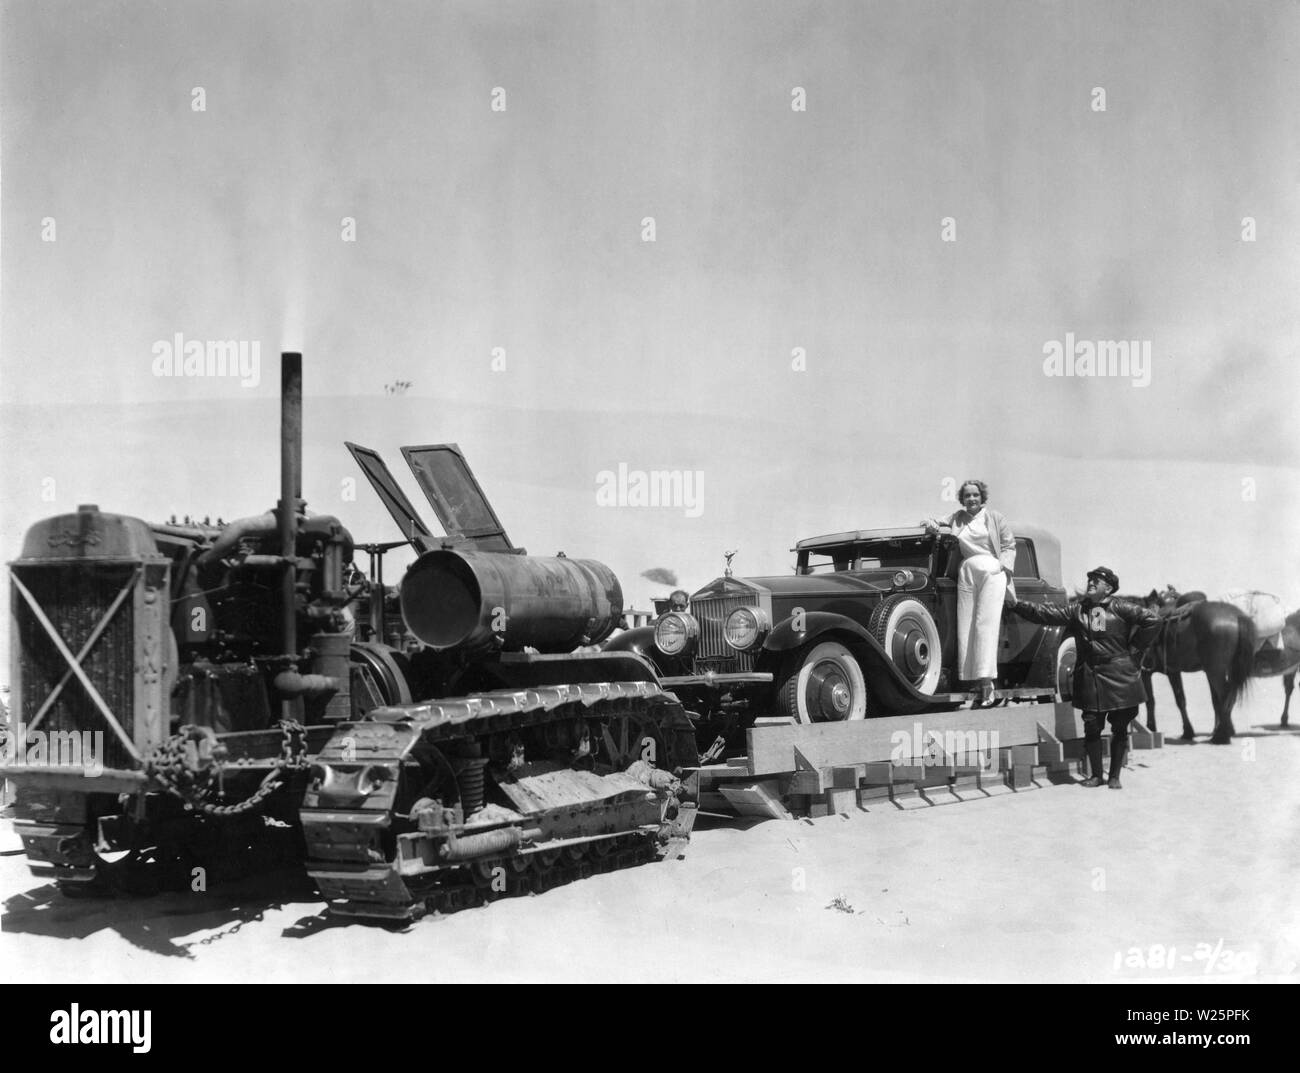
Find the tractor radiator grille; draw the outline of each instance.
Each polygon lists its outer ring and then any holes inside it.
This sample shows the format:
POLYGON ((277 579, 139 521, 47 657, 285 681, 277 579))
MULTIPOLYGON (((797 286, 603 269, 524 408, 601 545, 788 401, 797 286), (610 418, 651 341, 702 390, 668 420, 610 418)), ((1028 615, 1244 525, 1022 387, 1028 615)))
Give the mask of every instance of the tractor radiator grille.
MULTIPOLYGON (((74 658, 136 569, 133 563, 60 563, 13 567, 74 658)), ((12 594, 16 678, 21 690, 13 721, 29 725, 68 669, 68 663, 58 651, 32 609, 15 588, 12 594)), ((133 599, 127 598, 81 663, 82 669, 127 734, 133 734, 134 676, 133 599)), ((92 738, 105 768, 131 768, 135 763, 75 675, 65 683, 56 701, 33 730, 43 732, 52 744, 51 735, 60 732, 102 732, 102 739, 92 738)), ((50 763, 57 761, 60 755, 51 748, 50 763)))

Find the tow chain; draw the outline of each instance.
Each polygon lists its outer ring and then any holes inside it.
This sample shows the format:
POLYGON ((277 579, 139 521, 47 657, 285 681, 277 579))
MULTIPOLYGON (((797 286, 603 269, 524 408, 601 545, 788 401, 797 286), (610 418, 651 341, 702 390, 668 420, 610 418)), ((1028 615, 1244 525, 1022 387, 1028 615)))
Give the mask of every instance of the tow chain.
POLYGON ((161 784, 164 791, 180 799, 188 810, 194 810, 211 817, 231 817, 247 813, 256 808, 281 785, 287 772, 307 768, 307 730, 295 720, 280 720, 278 724, 282 732, 281 755, 253 793, 242 801, 229 804, 217 803, 213 798, 224 798, 224 777, 226 769, 226 750, 211 728, 187 725, 149 752, 144 759, 144 773, 161 784))
POLYGON ((259 911, 249 919, 242 919, 235 922, 228 928, 216 932, 201 939, 179 945, 181 949, 188 951, 197 946, 208 946, 220 940, 236 934, 246 923, 255 922, 260 923, 264 917, 263 912, 259 911))

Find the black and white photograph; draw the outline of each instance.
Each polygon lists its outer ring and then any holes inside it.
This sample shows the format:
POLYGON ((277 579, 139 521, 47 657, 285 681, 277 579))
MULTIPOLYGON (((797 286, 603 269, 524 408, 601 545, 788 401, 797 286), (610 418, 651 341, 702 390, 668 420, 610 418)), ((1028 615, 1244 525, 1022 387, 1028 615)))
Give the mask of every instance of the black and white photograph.
MULTIPOLYGON (((7 980, 57 985, 296 983, 1102 984, 1140 987, 1107 1045, 1250 1049, 1249 992, 1172 991, 1165 985, 1300 984, 1300 707, 1290 713, 1300 641, 1300 12, 1292 0, 104 0, 0 0, 0 619, 0 956, 7 980)), ((76 1000, 35 1037, 148 1051, 149 1024, 76 1000)))

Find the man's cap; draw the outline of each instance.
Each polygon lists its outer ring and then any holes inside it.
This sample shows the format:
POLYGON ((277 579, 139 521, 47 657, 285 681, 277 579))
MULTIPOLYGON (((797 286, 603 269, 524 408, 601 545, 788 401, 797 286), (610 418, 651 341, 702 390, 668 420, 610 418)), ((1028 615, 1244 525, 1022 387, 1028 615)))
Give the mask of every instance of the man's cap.
POLYGON ((1111 587, 1112 591, 1117 591, 1119 587, 1119 582, 1115 573, 1107 567, 1100 566, 1089 571, 1086 576, 1090 578, 1096 577, 1107 582, 1111 587))

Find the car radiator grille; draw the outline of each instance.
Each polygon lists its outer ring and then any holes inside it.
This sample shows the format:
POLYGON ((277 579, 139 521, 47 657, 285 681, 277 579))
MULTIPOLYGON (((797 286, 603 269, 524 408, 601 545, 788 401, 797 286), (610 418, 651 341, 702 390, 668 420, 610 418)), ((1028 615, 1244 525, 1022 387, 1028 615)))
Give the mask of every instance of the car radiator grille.
MULTIPOLYGON (((134 571, 134 564, 53 564, 18 568, 22 580, 68 649, 76 655, 134 571)), ((125 601, 80 666, 128 735, 133 734, 134 632, 132 600, 125 601)), ((16 591, 12 600, 15 630, 15 663, 22 692, 11 722, 29 724, 69 667, 26 602, 16 591)), ((130 768, 134 762, 79 681, 71 678, 35 729, 42 732, 103 732, 102 763, 106 768, 130 768)))
POLYGON ((727 644, 724 638, 724 624, 728 615, 739 607, 754 606, 756 601, 752 595, 703 598, 692 601, 690 610, 699 624, 700 633, 695 661, 695 671, 735 672, 752 670, 754 662, 754 653, 740 653, 727 644))

